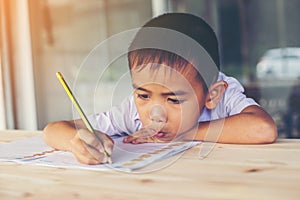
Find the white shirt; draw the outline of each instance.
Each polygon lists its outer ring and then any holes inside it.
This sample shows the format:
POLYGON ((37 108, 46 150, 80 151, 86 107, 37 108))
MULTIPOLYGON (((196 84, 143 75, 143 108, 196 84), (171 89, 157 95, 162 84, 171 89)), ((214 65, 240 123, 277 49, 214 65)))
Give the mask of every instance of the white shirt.
MULTIPOLYGON (((133 94, 125 99, 119 106, 112 107, 109 111, 92 115, 88 117, 94 129, 98 130, 109 135, 116 135, 131 134, 140 129, 142 126, 134 101, 133 94)), ((224 80, 223 81, 227 82, 228 86, 222 98, 214 110, 209 110, 205 108, 199 117, 199 122, 209 121, 223 118, 237 114, 247 107, 251 105, 259 105, 252 99, 247 97, 243 94, 244 90, 243 86, 233 77, 229 77, 224 74, 220 72, 218 77, 218 81, 224 80)))

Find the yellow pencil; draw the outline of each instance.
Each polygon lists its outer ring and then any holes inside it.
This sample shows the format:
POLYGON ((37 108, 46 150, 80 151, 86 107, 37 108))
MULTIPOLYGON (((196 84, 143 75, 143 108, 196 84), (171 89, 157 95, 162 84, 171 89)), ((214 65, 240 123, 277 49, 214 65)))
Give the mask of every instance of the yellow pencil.
POLYGON ((104 151, 104 155, 106 156, 109 163, 112 163, 111 157, 109 153, 105 150, 104 144, 102 140, 95 131, 91 125, 83 111, 69 87, 65 80, 60 72, 57 72, 56 75, 66 92, 73 104, 77 110, 81 118, 84 122, 88 130, 93 133, 95 137, 96 137, 103 147, 104 151))

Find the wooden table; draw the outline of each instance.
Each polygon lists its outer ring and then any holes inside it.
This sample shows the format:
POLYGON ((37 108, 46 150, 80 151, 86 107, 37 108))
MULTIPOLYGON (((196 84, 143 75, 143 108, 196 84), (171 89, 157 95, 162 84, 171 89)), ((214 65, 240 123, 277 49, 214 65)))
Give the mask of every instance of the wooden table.
MULTIPOLYGON (((300 199, 300 140, 292 139, 279 139, 276 143, 268 145, 235 145, 217 144, 207 158, 200 160, 198 156, 201 145, 186 151, 184 155, 171 165, 157 171, 146 173, 126 173, 114 171, 93 171, 81 169, 73 169, 57 168, 4 162, 0 163, 0 199, 61 199, 65 200, 72 199, 143 199, 249 199, 270 199, 275 200, 300 199)), ((0 142, 8 142, 42 133, 41 132, 13 131, 0 131, 0 142)))

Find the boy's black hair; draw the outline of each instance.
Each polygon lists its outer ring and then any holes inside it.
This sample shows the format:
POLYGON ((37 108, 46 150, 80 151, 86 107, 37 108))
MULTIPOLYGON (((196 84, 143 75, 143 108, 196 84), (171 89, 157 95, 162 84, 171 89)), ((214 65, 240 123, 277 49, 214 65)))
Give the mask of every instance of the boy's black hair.
POLYGON ((161 59, 167 59, 172 58, 174 61, 174 55, 182 58, 193 64, 204 79, 205 79, 206 87, 216 80, 216 72, 220 70, 219 54, 218 49, 218 43, 217 38, 212 28, 200 17, 186 13, 168 13, 159 16, 148 21, 136 35, 129 48, 128 58, 130 67, 133 63, 133 60, 138 60, 136 64, 143 64, 142 61, 143 57, 148 54, 157 54, 161 52, 166 56, 165 52, 169 52, 169 56, 161 59), (200 52, 198 47, 196 48, 190 47, 194 45, 202 47, 200 52), (210 68, 216 68, 209 72, 202 72, 210 70, 210 68), (172 50, 175 49, 180 49, 178 53, 172 50), (165 43, 160 47, 156 48, 156 46, 160 46, 160 43, 165 43), (150 34, 147 29, 152 29, 156 29, 154 31, 150 30, 150 34), (193 45, 188 44, 191 40, 193 45), (172 49, 171 51, 167 49, 172 49))
POLYGON ((208 23, 201 18, 197 16, 191 14, 185 13, 167 13, 153 19, 147 22, 143 27, 153 27, 164 28, 174 30, 186 35, 192 38, 198 43, 206 50, 213 60, 218 68, 220 70, 219 58, 218 45, 218 41, 215 33, 208 23))

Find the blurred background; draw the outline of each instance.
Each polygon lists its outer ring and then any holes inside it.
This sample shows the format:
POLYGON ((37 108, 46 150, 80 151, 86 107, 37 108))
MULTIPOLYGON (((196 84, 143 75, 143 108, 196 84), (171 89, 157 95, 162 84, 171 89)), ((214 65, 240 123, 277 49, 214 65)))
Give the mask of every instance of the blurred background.
MULTIPOLYGON (((147 0, 10 0, 0 0, 0 65, 0 129, 14 129, 41 130, 47 123, 58 120, 73 118, 71 103, 56 79, 55 72, 62 71, 71 86, 76 81, 79 88, 76 92, 80 98, 80 102, 86 109, 91 106, 88 99, 92 97, 93 92, 90 87, 89 78, 78 78, 77 73, 83 61, 95 46, 109 37, 127 30, 139 27, 154 16, 168 12, 183 12, 192 13, 205 19, 214 29, 219 39, 222 69, 227 74, 235 77, 244 85, 246 94, 254 99, 269 112, 277 124, 280 138, 300 138, 300 15, 300 0, 147 0)), ((102 95, 98 103, 99 112, 107 109, 109 98, 104 97, 111 95, 113 86, 127 67, 124 60, 113 64, 117 67, 108 70, 103 80, 102 95)), ((93 71, 89 71, 81 77, 88 77, 93 75, 93 71)))

